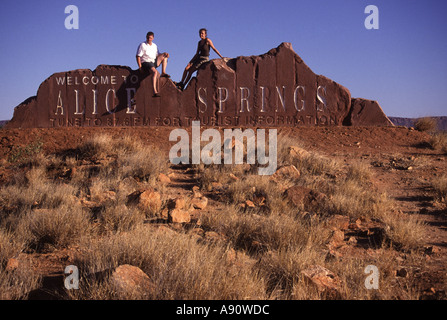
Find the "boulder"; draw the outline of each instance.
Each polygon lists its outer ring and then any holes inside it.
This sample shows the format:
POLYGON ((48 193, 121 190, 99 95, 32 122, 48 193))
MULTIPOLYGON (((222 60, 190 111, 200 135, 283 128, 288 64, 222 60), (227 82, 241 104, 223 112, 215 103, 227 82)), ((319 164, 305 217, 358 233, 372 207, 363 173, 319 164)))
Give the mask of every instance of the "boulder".
POLYGON ((28 128, 39 127, 46 128, 69 127, 124 127, 155 126, 190 127, 192 119, 197 119, 205 126, 240 127, 284 127, 307 126, 384 125, 387 120, 377 103, 362 99, 352 99, 350 92, 347 88, 322 75, 317 75, 310 69, 293 49, 291 44, 285 42, 265 54, 225 59, 216 59, 203 64, 184 91, 179 90, 171 79, 160 78, 160 98, 153 98, 152 79, 148 75, 126 66, 99 65, 95 70, 81 69, 55 73, 42 82, 37 91, 37 95, 28 99, 15 108, 13 118, 6 124, 6 128, 28 128))
POLYGON ((346 124, 354 126, 395 126, 391 121, 385 114, 377 101, 356 98, 351 100, 351 108, 350 113, 346 120, 346 124))
POLYGON ((312 265, 305 269, 301 273, 307 281, 315 286, 319 292, 326 295, 330 298, 336 298, 339 296, 340 284, 340 279, 331 271, 319 265, 312 265))
POLYGON ((200 197, 195 197, 191 199, 191 205, 196 209, 202 210, 205 209, 208 203, 208 198, 204 196, 200 197))
POLYGON ((187 223, 191 222, 191 217, 189 212, 182 209, 176 208, 169 211, 168 217, 168 221, 171 223, 187 223))
POLYGON ((160 193, 152 189, 148 189, 144 190, 139 190, 132 193, 127 197, 127 205, 136 205, 139 209, 155 214, 161 210, 162 202, 160 193))
POLYGON ((289 165, 281 167, 269 178, 272 180, 278 183, 283 181, 292 180, 296 180, 300 178, 300 173, 298 169, 293 165, 289 165))
POLYGON ((286 197, 294 206, 306 208, 314 204, 319 203, 326 201, 327 197, 326 195, 322 193, 303 186, 294 186, 287 189, 285 193, 286 193, 286 197))
POLYGON ((155 286, 147 274, 145 274, 140 268, 130 265, 127 264, 118 266, 115 270, 111 275, 110 280, 120 299, 121 298, 127 299, 142 298, 148 298, 154 295, 155 290, 155 286))

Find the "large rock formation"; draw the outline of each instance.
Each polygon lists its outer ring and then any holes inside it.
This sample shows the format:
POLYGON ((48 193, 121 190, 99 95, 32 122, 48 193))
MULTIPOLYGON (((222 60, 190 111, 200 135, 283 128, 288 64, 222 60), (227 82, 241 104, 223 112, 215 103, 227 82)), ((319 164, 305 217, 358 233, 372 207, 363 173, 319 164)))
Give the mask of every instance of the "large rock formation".
POLYGON ((203 65, 184 92, 180 91, 170 79, 160 78, 160 98, 154 98, 150 77, 128 67, 101 65, 94 70, 77 70, 53 74, 40 85, 36 96, 28 99, 15 109, 13 118, 6 126, 10 128, 26 127, 117 126, 190 126, 192 120, 200 120, 203 126, 275 127, 290 126, 392 125, 377 103, 361 99, 352 99, 349 90, 337 83, 321 75, 316 75, 293 50, 290 43, 282 43, 279 47, 259 56, 255 56, 213 60, 203 65))

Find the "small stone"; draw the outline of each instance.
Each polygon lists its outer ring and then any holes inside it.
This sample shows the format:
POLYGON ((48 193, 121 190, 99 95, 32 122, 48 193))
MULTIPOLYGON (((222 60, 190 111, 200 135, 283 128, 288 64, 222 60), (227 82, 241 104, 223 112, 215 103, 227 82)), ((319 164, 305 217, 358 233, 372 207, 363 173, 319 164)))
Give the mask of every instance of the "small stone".
POLYGON ((339 287, 340 281, 338 277, 331 271, 319 265, 313 265, 302 271, 301 274, 309 281, 315 285, 320 292, 329 294, 329 296, 334 297, 339 294, 339 287))
POLYGON ((192 220, 191 219, 189 212, 177 208, 170 211, 168 217, 168 221, 172 223, 188 223, 192 220))
POLYGON ((202 197, 198 197, 191 199, 191 205, 196 209, 202 210, 205 209, 208 203, 208 198, 207 198, 203 196, 202 197))
POLYGON ((127 265, 121 265, 115 269, 115 270, 111 275, 111 281, 115 289, 119 295, 123 298, 134 298, 136 297, 141 298, 150 296, 154 291, 154 285, 147 274, 144 273, 140 268, 125 264, 127 265))
POLYGON ((158 181, 162 183, 163 184, 167 184, 171 183, 171 179, 166 175, 162 173, 160 173, 158 177, 158 181))
POLYGON ((289 166, 284 166, 280 168, 272 175, 270 179, 277 183, 281 181, 290 180, 295 180, 299 178, 300 177, 300 173, 298 169, 294 166, 292 165, 287 165, 289 166))
POLYGON ((19 260, 15 258, 10 258, 7 262, 7 264, 5 268, 5 271, 13 271, 17 269, 18 269, 19 265, 19 260))
POLYGON ((167 207, 169 210, 176 209, 185 209, 186 205, 186 202, 184 198, 176 198, 172 199, 168 199, 167 203, 167 207))

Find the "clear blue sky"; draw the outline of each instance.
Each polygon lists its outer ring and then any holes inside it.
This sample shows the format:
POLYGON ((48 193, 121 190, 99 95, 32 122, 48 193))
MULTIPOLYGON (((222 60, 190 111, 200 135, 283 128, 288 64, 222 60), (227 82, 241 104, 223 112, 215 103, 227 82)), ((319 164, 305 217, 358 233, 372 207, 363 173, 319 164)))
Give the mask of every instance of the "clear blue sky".
MULTIPOLYGON (((185 66, 195 53, 200 28, 205 27, 218 50, 226 57, 257 55, 265 53, 283 42, 291 42, 294 49, 315 73, 322 74, 347 87, 354 97, 378 100, 387 115, 410 117, 447 115, 447 102, 443 99, 447 86, 447 1, 431 0, 274 0, 227 0, 223 1, 169 0, 158 1, 140 0, 48 0, 42 1, 2 0, 0 10, 1 43, 0 64, 0 119, 10 119, 16 106, 29 97, 35 95, 40 84, 53 73, 78 69, 95 69, 98 64, 126 65, 136 69, 135 53, 140 42, 144 41, 147 30, 155 33, 155 42, 161 50, 171 54, 168 71, 174 81, 179 81, 185 66), (379 30, 368 30, 363 26, 367 16, 364 12, 366 5, 376 5, 379 9, 379 30), (76 5, 79 10, 79 30, 66 30, 64 23, 67 16, 64 11, 67 5, 76 5)), ((210 58, 218 58, 213 51, 210 58)))

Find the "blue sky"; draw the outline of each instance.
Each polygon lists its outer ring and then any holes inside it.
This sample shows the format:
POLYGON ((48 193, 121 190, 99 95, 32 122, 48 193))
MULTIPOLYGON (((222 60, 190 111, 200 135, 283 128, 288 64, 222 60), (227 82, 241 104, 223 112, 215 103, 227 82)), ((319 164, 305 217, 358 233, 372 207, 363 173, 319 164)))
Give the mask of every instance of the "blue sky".
MULTIPOLYGON (((120 0, 48 0, 42 1, 2 0, 0 14, 1 40, 0 63, 0 119, 10 119, 16 106, 29 97, 35 95, 40 84, 53 73, 78 69, 94 69, 100 64, 123 65, 137 69, 135 54, 138 46, 145 38, 147 31, 155 32, 155 42, 161 50, 171 54, 167 70, 174 81, 179 81, 184 68, 196 51, 199 28, 207 27, 209 36, 223 56, 230 58, 262 54, 284 42, 290 42, 296 52, 315 73, 324 75, 348 88, 354 97, 377 100, 388 116, 414 117, 447 115, 447 103, 442 98, 447 86, 447 18, 447 1, 431 0, 291 0, 287 1, 243 0, 208 1, 184 0, 180 1, 120 0), (363 24, 367 16, 364 12, 367 5, 376 5, 379 10, 379 30, 367 30, 363 24), (66 30, 64 23, 67 16, 64 11, 67 5, 76 5, 79 10, 79 30, 66 30)), ((211 58, 219 58, 213 51, 211 58)))

